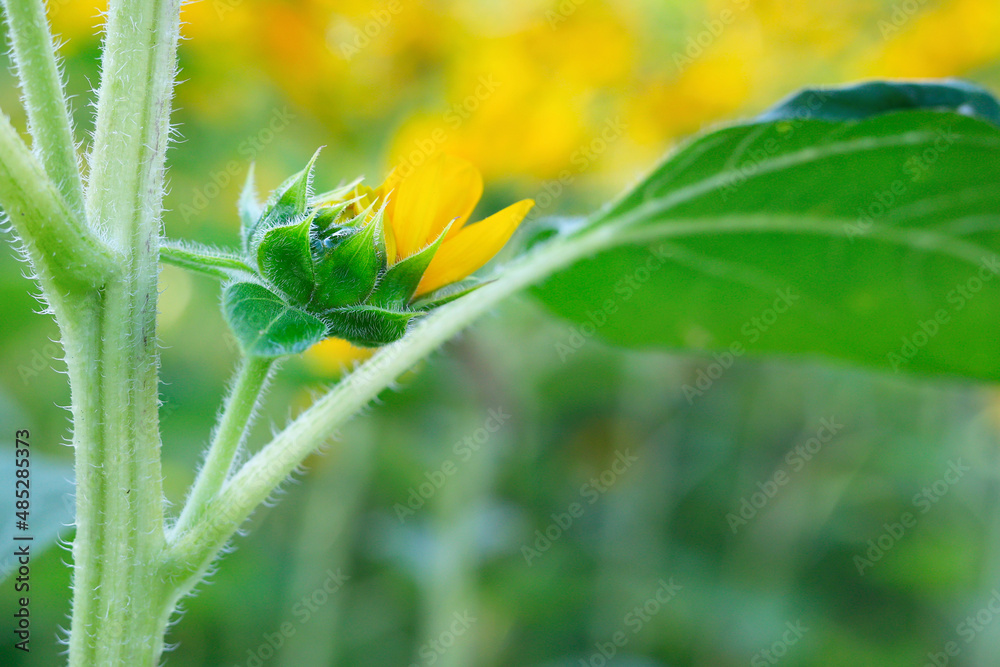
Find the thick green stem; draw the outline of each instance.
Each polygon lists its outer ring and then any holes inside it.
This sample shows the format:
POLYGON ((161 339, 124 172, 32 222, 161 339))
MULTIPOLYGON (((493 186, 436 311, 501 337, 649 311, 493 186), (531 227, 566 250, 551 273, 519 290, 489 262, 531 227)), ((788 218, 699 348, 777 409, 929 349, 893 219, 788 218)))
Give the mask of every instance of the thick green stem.
POLYGON ((30 132, 34 141, 34 149, 47 173, 76 217, 82 219, 84 210, 81 179, 69 109, 56 59, 54 45, 48 23, 43 0, 3 0, 3 5, 10 28, 13 55, 24 96, 30 132))
POLYGON ((274 361, 270 358, 244 357, 241 361, 233 382, 204 464, 196 479, 174 530, 184 531, 195 521, 203 518, 203 513, 210 502, 222 488, 228 477, 235 457, 248 431, 274 361))
POLYGON ((75 588, 68 663, 73 667, 152 667, 159 662, 169 606, 167 588, 158 575, 164 547, 163 507, 158 416, 158 361, 155 329, 160 215, 163 190, 164 163, 179 25, 179 0, 112 0, 109 8, 86 204, 88 221, 107 232, 123 257, 118 275, 94 296, 81 326, 67 326, 67 345, 81 348, 81 357, 70 365, 74 401, 86 392, 100 422, 74 434, 77 462, 77 536, 74 542, 75 588))
POLYGON ((50 301, 72 291, 87 291, 100 286, 118 271, 119 257, 87 227, 82 218, 74 215, 50 179, 4 115, 0 113, 0 205, 23 243, 34 268, 50 301))
POLYGON ((141 366, 135 366, 137 348, 119 342, 132 304, 127 285, 113 284, 61 319, 70 323, 63 328, 72 391, 77 485, 77 533, 74 540, 74 595, 69 664, 75 667, 98 665, 152 667, 162 651, 164 630, 162 609, 168 596, 163 584, 156 576, 164 545, 159 460, 148 455, 149 431, 156 426, 156 401, 142 400, 151 391, 141 366))

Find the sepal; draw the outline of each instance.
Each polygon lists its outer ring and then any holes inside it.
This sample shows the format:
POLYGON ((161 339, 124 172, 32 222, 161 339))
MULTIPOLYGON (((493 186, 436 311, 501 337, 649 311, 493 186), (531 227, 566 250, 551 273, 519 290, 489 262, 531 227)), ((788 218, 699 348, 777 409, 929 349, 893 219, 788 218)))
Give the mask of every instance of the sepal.
POLYGON ((327 323, 329 336, 344 339, 359 347, 378 347, 390 344, 404 336, 411 321, 422 313, 407 311, 396 311, 369 305, 356 305, 330 310, 322 316, 327 323))
POLYGON ((337 235, 326 240, 318 249, 314 249, 315 287, 310 304, 310 311, 319 312, 363 302, 372 291, 380 274, 384 271, 386 262, 382 229, 383 214, 380 210, 363 228, 344 227, 337 235))
POLYGON ((255 164, 251 163, 237 204, 241 223, 241 237, 244 248, 248 247, 248 240, 252 230, 263 214, 264 208, 257 197, 255 174, 255 164))
POLYGON ((276 287, 282 291, 294 304, 303 305, 308 303, 314 291, 315 277, 312 254, 311 235, 312 217, 295 224, 272 228, 265 232, 257 250, 257 261, 261 274, 276 287))
POLYGON ((327 325, 316 317, 287 304, 277 295, 260 284, 249 282, 238 282, 228 286, 223 293, 223 313, 243 352, 248 356, 263 357, 277 357, 300 353, 326 337, 327 325))
POLYGON ((303 170, 288 179, 272 193, 257 221, 250 226, 244 236, 245 248, 252 253, 255 245, 269 228, 297 222, 306 214, 310 186, 315 163, 321 149, 318 149, 303 170))
POLYGON ((471 293, 493 281, 485 281, 481 282, 471 279, 448 285, 433 291, 413 301, 411 308, 420 311, 427 311, 435 309, 471 293))
POLYGON ((400 261, 388 268, 368 300, 373 305, 389 308, 403 308, 411 301, 425 271, 439 248, 441 243, 454 223, 450 223, 441 233, 435 241, 420 251, 400 261))

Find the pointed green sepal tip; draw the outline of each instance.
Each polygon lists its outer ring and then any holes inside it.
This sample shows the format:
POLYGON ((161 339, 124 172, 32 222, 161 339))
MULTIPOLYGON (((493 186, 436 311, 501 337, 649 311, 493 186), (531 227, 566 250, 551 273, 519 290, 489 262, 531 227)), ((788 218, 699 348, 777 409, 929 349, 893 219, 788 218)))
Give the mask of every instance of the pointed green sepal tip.
POLYGON ((451 284, 424 295, 412 302, 411 307, 416 310, 425 312, 440 307, 467 295, 493 282, 489 281, 479 282, 472 279, 451 284))
POLYGON ((400 261, 388 268, 368 300, 373 305, 388 308, 400 309, 406 306, 412 299, 423 275, 452 225, 450 222, 435 241, 420 251, 400 261))
POLYGON ((329 327, 328 332, 331 337, 342 338, 360 347, 380 347, 396 341, 405 335, 410 322, 422 313, 407 311, 395 311, 368 305, 359 305, 334 309, 324 314, 323 318, 329 327))
POLYGON ((246 246, 249 250, 259 239, 263 232, 272 227, 285 225, 295 222, 306 213, 313 171, 320 152, 320 147, 314 154, 304 169, 288 179, 274 191, 266 204, 260 217, 250 228, 249 232, 246 236, 246 246))
POLYGON ((238 200, 238 208, 241 225, 241 236, 245 247, 247 247, 249 238, 254 228, 262 216, 264 207, 258 202, 255 178, 255 163, 250 163, 245 182, 238 200))
POLYGON ((385 254, 381 215, 376 215, 365 227, 353 229, 349 228, 342 230, 339 236, 329 238, 314 250, 315 288, 308 308, 313 312, 324 312, 332 309, 361 303, 369 296, 379 276, 385 270, 385 254))
POLYGON ((345 227, 350 225, 345 223, 346 214, 345 213, 348 208, 356 202, 360 198, 352 198, 333 204, 325 205, 319 208, 314 209, 313 216, 317 238, 323 239, 337 233, 345 227))
POLYGON ((223 313, 243 352, 249 356, 272 358, 301 353, 326 337, 327 325, 317 318, 284 302, 280 297, 261 285, 248 282, 238 282, 227 287, 223 295, 223 313))
POLYGON ((363 177, 359 177, 351 181, 339 186, 329 191, 313 196, 309 201, 309 205, 318 208, 340 203, 348 199, 352 199, 351 195, 355 190, 363 181, 363 177))
POLYGON ((257 263, 261 273, 268 281, 284 293, 294 305, 304 305, 310 301, 315 285, 315 271, 313 265, 311 241, 311 233, 312 217, 295 224, 272 228, 266 231, 257 249, 257 263))

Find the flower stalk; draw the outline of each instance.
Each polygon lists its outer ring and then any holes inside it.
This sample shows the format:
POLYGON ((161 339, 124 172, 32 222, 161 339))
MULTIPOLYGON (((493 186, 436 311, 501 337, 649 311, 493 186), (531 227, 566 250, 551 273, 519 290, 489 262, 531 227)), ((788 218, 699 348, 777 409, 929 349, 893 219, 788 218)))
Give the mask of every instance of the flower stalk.
POLYGON ((402 339, 378 352, 307 409, 232 475, 215 498, 197 513, 202 517, 182 530, 173 530, 168 536, 165 576, 187 580, 192 587, 254 509, 266 500, 310 454, 325 443, 348 420, 405 372, 502 300, 587 255, 607 243, 600 229, 557 243, 545 244, 508 265, 502 278, 479 289, 475 299, 459 299, 430 314, 402 339))
POLYGON ((224 486, 240 447, 250 429, 253 417, 275 362, 273 358, 244 356, 240 362, 204 464, 197 477, 174 530, 180 532, 187 530, 193 522, 205 518, 201 514, 224 486))

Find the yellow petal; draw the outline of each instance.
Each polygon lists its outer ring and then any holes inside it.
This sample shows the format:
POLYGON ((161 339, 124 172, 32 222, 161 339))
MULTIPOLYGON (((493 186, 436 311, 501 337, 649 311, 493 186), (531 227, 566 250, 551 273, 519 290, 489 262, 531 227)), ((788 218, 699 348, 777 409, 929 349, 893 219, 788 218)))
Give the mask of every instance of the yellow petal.
POLYGON ((397 253, 397 246, 395 237, 391 223, 391 219, 387 212, 383 221, 383 234, 385 245, 387 260, 389 265, 396 263, 397 253))
MULTIPOLYGON (((398 168, 394 168, 389 174, 381 185, 372 192, 373 196, 377 199, 384 199, 395 191, 402 179, 398 168)), ((391 197, 386 206, 386 214, 391 220, 391 215, 394 208, 395 197, 391 197)))
POLYGON ((525 216, 534 205, 534 200, 527 199, 516 203, 479 222, 462 228, 457 234, 450 238, 446 238, 423 275, 416 292, 417 297, 466 277, 484 265, 504 246, 525 216))
POLYGON ((392 209, 390 216, 398 256, 404 258, 422 249, 435 239, 452 220, 456 220, 453 229, 460 228, 466 221, 481 197, 483 188, 482 178, 478 170, 469 162, 447 154, 440 154, 431 158, 427 162, 399 180, 390 198, 392 209))
POLYGON ((328 338, 314 345, 305 352, 305 360, 316 372, 326 375, 337 375, 349 368, 354 362, 367 358, 372 354, 372 350, 365 348, 359 348, 342 339, 328 338))

